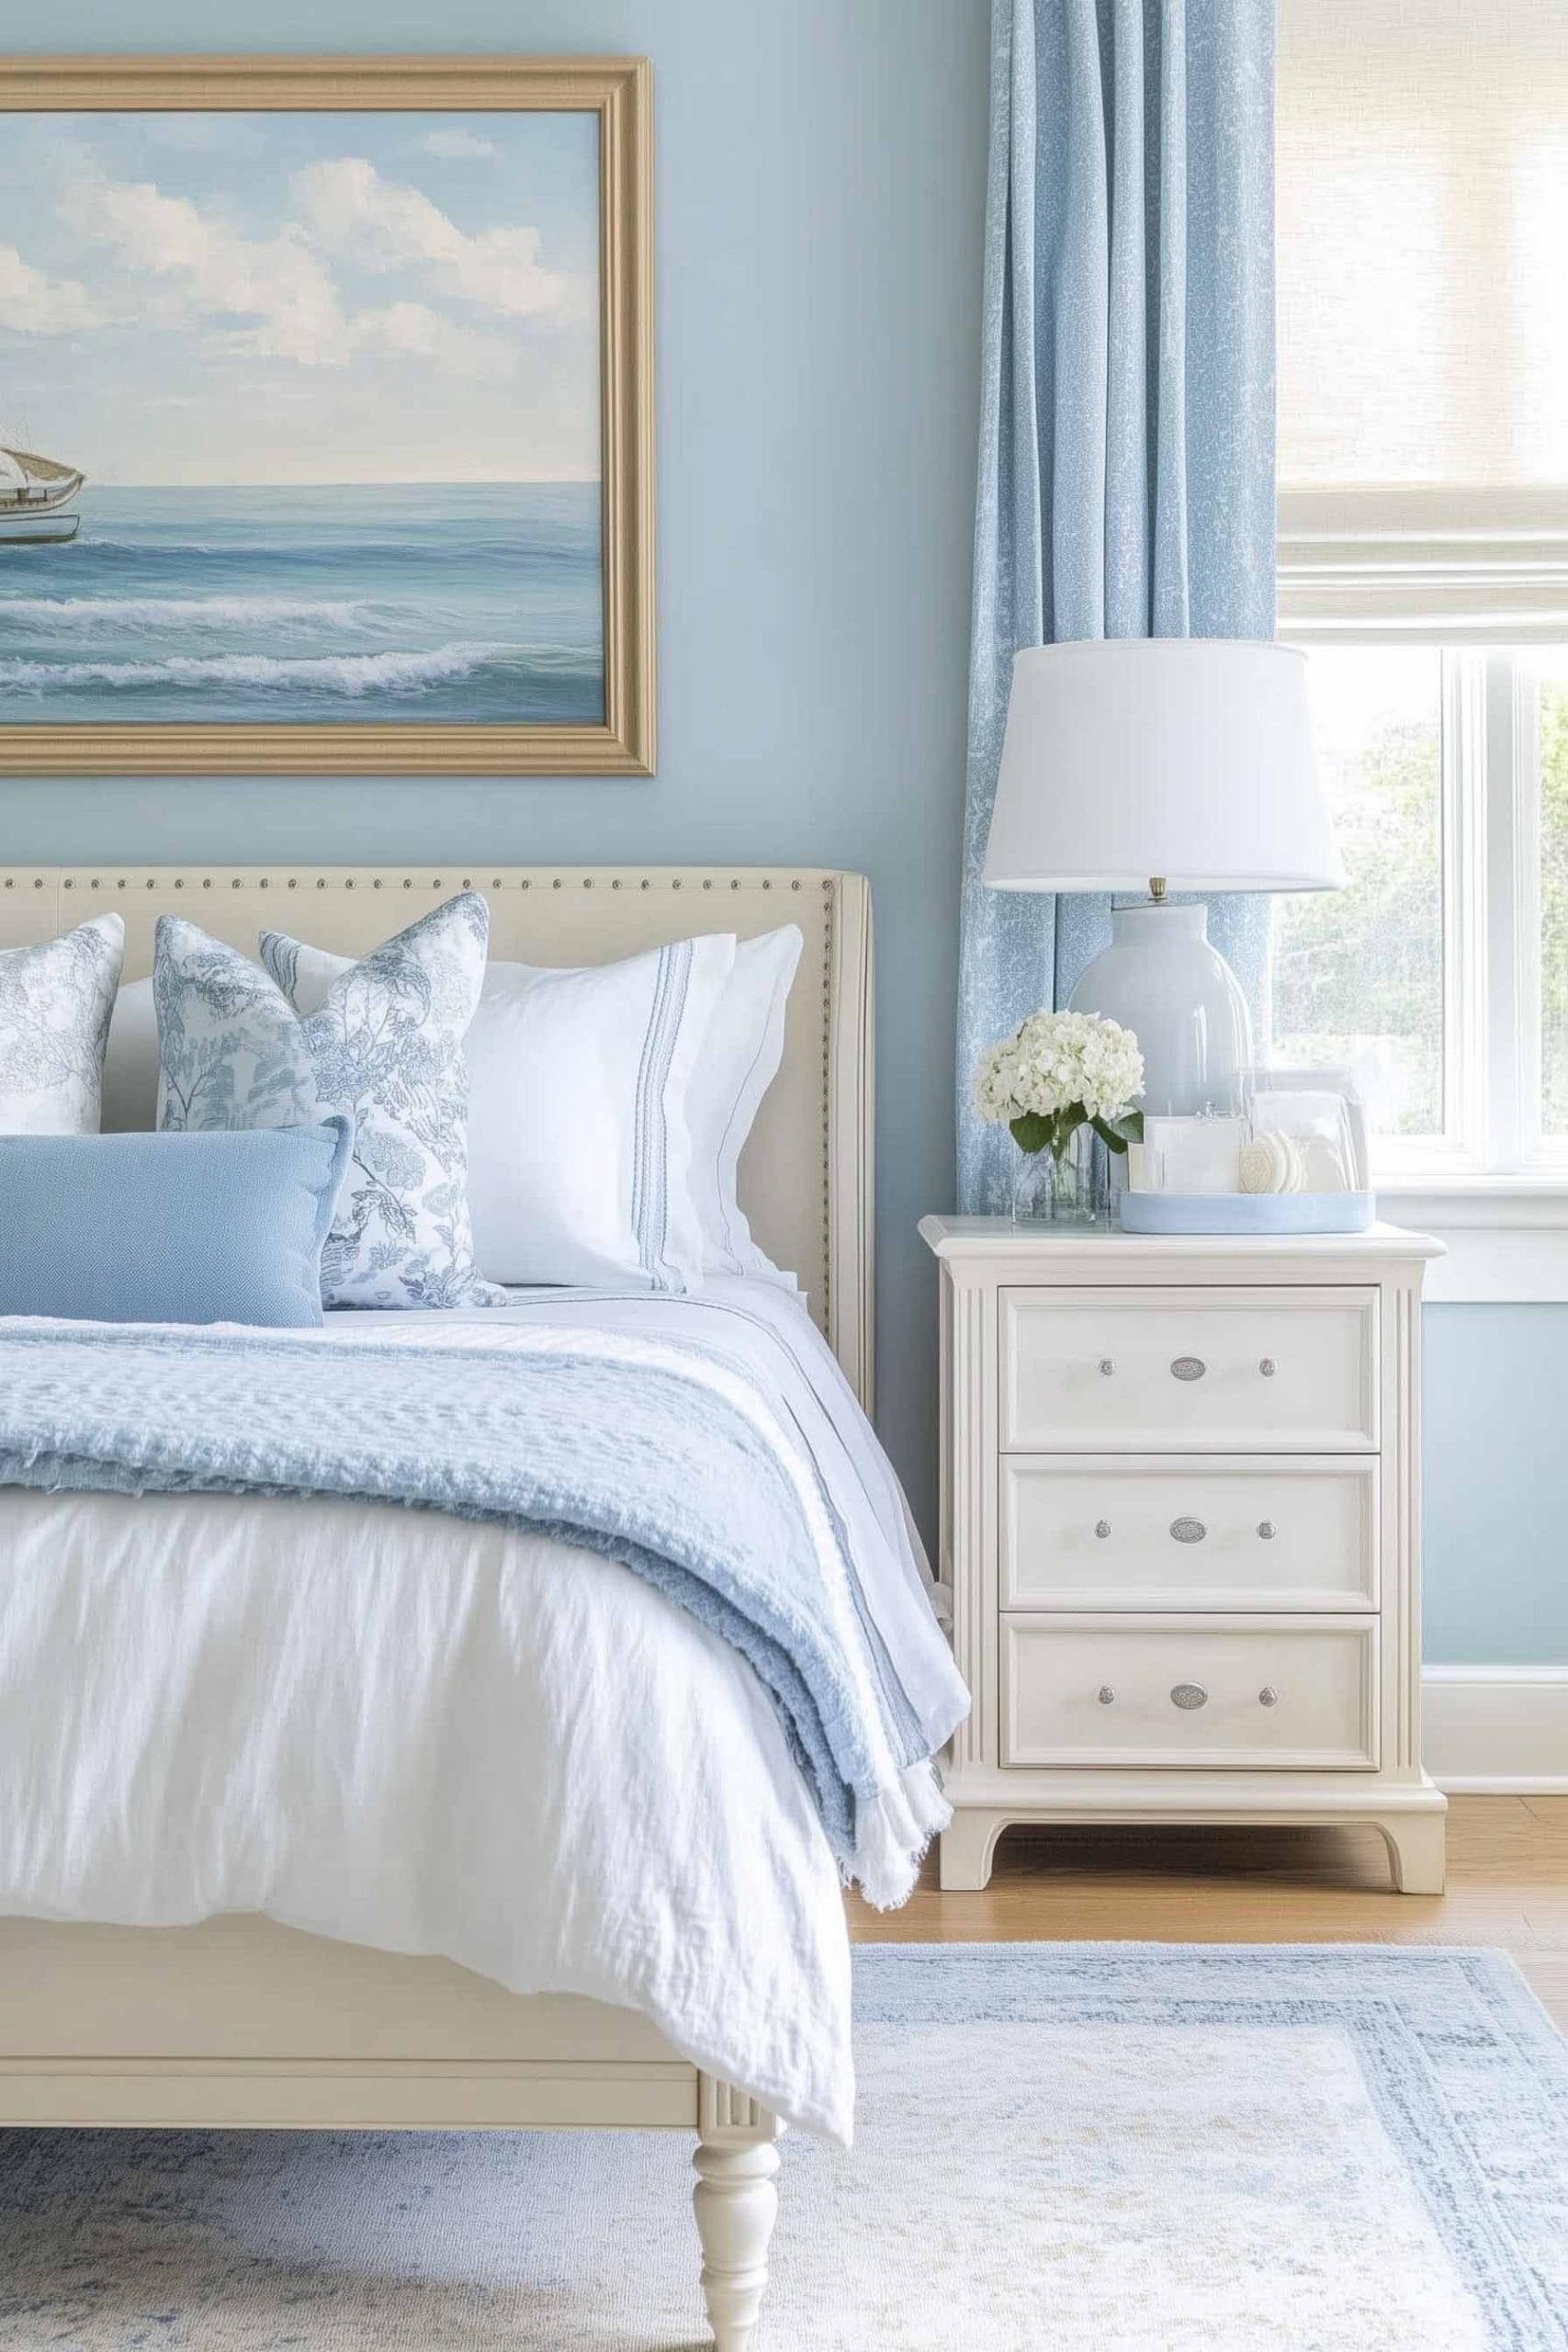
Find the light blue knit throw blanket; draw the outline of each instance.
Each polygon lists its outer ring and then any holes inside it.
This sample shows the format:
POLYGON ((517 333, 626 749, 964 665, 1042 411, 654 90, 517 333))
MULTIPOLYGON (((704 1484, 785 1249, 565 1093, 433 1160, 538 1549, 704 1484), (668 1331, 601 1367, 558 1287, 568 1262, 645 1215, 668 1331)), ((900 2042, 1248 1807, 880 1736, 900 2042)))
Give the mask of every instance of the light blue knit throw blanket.
POLYGON ((0 1484, 48 1490, 333 1496, 426 1508, 562 1538, 626 1566, 719 1634, 750 1662, 772 1695, 843 1872, 885 1905, 908 1893, 927 1838, 946 1816, 919 1724, 877 1631, 831 1504, 757 1393, 694 1350, 589 1329, 512 1329, 477 1344, 376 1338, 344 1343, 279 1334, 19 1323, 0 1327, 0 1484))

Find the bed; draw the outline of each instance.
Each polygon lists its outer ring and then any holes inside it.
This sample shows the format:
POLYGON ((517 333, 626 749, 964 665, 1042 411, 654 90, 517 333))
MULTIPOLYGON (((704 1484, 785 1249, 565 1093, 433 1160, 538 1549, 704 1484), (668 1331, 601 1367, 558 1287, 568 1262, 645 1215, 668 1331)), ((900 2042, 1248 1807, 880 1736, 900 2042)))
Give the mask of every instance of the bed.
MULTIPOLYGON (((160 1722, 137 1725, 130 1785, 80 1780, 66 1835, 52 1806, 72 1731, 17 1721, 8 1734, 32 1775, 5 1870, 27 1893, 0 1921, 0 2122, 27 2125, 417 2129, 632 2127, 694 2132, 703 2288, 716 2344, 735 2352, 750 2344, 764 2282, 784 2122, 848 2132, 847 1948, 836 1868, 807 1804, 788 1802, 788 1745, 742 1660, 678 1613, 609 1561, 483 1524, 325 1497, 43 1493, 0 1490, 0 1557, 84 1634, 77 1747, 139 1704, 138 1654, 161 1658, 160 1722), (459 1591, 468 1612, 432 1637, 440 1674, 387 1644, 382 1716, 403 1706, 409 1743, 449 1760, 438 1805, 387 1756, 357 1754, 325 1664, 335 1613, 366 1609, 367 1560, 416 1627, 459 1591), (272 1819, 253 1817, 225 1784, 225 1850, 208 1853, 156 1811, 167 1787, 209 1786, 224 1769, 214 1717, 262 1726, 272 1819), (644 1807, 629 1844, 613 1803, 572 1810, 584 1773, 607 1771, 632 1810, 654 1764, 659 1723, 687 1726, 687 1785, 662 1813, 644 1807), (310 1697, 268 1728, 255 1662, 299 1631, 301 1591, 318 1610, 291 1688, 310 1697), (492 1690, 498 1547, 505 1548, 511 1608, 525 1594, 529 1637, 509 1652, 523 1679, 492 1690), (624 1965, 604 1963, 615 1940, 659 1959, 627 2007, 624 1965), (429 1897, 446 1859, 467 1911, 457 1928, 429 1897), (557 1660, 548 1704, 524 1687, 535 1657, 557 1660), (509 1708, 534 1728, 497 1762, 509 1708), (367 1841, 345 1874, 340 1849, 350 1818, 367 1841), (290 1617, 277 1614, 278 1561, 289 1562, 290 1617), (147 1867, 147 1822, 162 1823, 159 1869, 147 1867)), ((764 1247, 800 1275, 807 1304, 739 1281, 693 1302, 520 1295, 491 1321, 537 1349, 551 1319, 600 1329, 608 1346, 705 1345, 718 1327, 738 1376, 754 1376, 848 1464, 856 1502, 889 1528, 902 1503, 879 1455, 860 1453, 858 1407, 871 1406, 871 928, 865 882, 841 872, 680 869, 208 869, 0 872, 0 947, 44 940, 107 908, 126 918, 128 978, 148 969, 156 917, 174 910, 242 947, 281 916, 339 953, 361 954, 418 910, 470 885, 491 904, 491 953, 547 964, 595 964, 706 929, 749 936, 793 920, 806 935, 780 1068, 742 1164, 742 1202, 764 1247)), ((453 1317, 344 1316, 310 1345, 342 1349, 457 1340, 453 1317)))

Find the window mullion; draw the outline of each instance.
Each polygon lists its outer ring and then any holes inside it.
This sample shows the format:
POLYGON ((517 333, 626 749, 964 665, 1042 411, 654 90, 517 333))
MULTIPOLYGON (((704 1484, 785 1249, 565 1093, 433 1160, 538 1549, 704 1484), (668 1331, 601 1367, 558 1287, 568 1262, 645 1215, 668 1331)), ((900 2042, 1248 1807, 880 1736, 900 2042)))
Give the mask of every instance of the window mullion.
POLYGON ((1517 1134, 1518 1166, 1527 1167, 1540 1158, 1542 1148, 1540 709, 1540 683, 1535 662, 1515 656, 1508 663, 1507 695, 1511 738, 1510 795, 1514 814, 1514 867, 1511 878, 1515 924, 1516 1062, 1518 1107, 1517 1134))
POLYGON ((1476 657, 1480 696, 1480 805, 1485 846, 1484 873, 1480 878, 1479 910, 1483 929, 1483 1001, 1480 1025, 1484 1075, 1482 1095, 1484 1169, 1500 1174, 1517 1170, 1526 1148, 1526 1092, 1521 1035, 1523 942, 1520 898, 1522 851, 1517 786, 1521 760, 1515 660, 1505 651, 1476 657))
POLYGON ((1486 1165, 1490 1065, 1485 1019, 1487 994, 1487 876, 1485 656, 1447 650, 1442 662, 1442 724, 1444 992, 1444 1138, 1448 1148, 1472 1168, 1486 1165))

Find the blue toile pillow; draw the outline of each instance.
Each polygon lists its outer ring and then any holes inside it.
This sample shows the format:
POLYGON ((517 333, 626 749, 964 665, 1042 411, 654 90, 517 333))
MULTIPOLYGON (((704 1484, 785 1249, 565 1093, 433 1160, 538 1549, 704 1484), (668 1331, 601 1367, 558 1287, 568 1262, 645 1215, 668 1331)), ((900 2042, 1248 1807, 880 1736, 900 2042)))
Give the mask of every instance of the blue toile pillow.
POLYGON ((122 962, 125 926, 118 914, 104 914, 56 939, 0 953, 0 1133, 67 1136, 96 1133, 100 1121, 101 1075, 106 1042, 122 962))
POLYGON ((163 1129, 290 1128, 338 1114, 355 1124, 354 1157, 322 1262, 322 1295, 329 1307, 451 1308, 504 1303, 505 1292, 480 1280, 474 1265, 467 1193, 468 1092, 462 1042, 483 985, 489 911, 480 896, 468 892, 444 904, 340 975, 319 1011, 301 1020, 270 976, 239 952, 178 918, 164 917, 158 925, 154 970, 160 1057, 159 1124, 163 1129))

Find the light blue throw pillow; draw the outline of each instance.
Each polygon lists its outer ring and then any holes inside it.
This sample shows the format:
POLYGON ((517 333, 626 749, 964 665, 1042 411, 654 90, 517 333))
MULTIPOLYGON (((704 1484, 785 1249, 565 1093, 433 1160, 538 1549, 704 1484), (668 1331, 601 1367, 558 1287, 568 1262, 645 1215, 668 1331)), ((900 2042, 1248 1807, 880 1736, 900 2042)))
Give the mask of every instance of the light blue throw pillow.
POLYGON ((178 918, 164 917, 158 924, 153 978, 160 1045, 159 1125, 166 1130, 292 1127, 332 1114, 348 1116, 355 1128, 354 1160, 322 1261, 322 1292, 328 1307, 446 1308, 505 1303, 504 1292, 479 1280, 474 1262, 467 1190, 468 1089, 462 1042, 478 1002, 485 971, 490 914, 482 896, 468 892, 440 906, 339 976, 320 1010, 301 1020, 272 976, 239 952, 178 918))
POLYGON ((118 1322, 234 1323, 274 1328, 321 1324, 321 1263, 352 1152, 352 1127, 344 1118, 309 1126, 256 1133, 148 1134, 73 1136, 0 1136, 0 1314, 118 1322))

